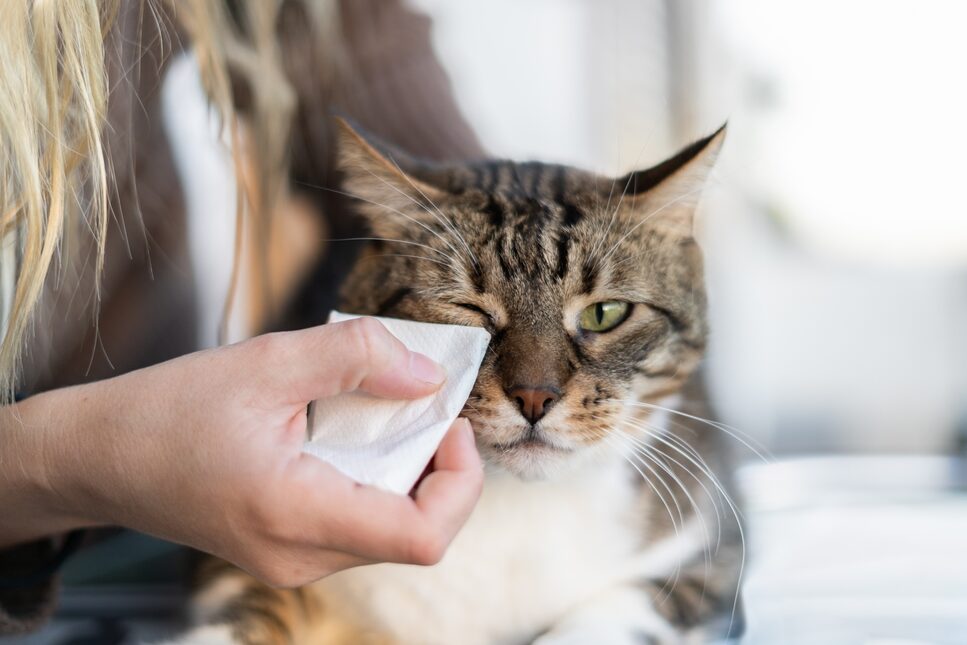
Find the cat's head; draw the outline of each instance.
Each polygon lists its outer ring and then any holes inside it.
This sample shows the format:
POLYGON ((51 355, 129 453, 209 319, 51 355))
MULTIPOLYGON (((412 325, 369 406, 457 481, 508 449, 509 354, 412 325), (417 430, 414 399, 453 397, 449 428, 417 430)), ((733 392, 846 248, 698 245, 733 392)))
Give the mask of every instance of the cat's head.
POLYGON ((346 191, 356 196, 375 238, 363 251, 343 288, 341 306, 344 311, 440 323, 484 326, 493 338, 464 414, 472 421, 484 460, 524 477, 539 477, 611 445, 622 445, 625 420, 640 413, 634 401, 655 402, 677 391, 697 365, 706 342, 705 299, 701 254, 692 236, 692 218, 703 186, 724 138, 724 128, 655 167, 613 179, 558 165, 489 161, 443 166, 419 162, 342 125, 340 156, 346 191))

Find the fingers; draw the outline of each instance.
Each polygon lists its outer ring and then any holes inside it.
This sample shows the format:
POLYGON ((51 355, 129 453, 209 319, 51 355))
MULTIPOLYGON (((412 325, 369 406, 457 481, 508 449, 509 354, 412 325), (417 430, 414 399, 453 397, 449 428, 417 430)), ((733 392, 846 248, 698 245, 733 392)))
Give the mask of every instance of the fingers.
POLYGON ((427 517, 453 535, 462 527, 477 501, 483 482, 483 469, 476 447, 473 431, 470 422, 462 418, 456 420, 441 443, 434 458, 432 472, 423 479, 416 490, 415 499, 417 505, 427 517))
POLYGON ((277 366, 288 375, 288 382, 302 401, 333 396, 339 393, 360 390, 385 398, 410 399, 426 396, 438 390, 446 377, 445 370, 426 356, 409 350, 378 321, 371 318, 361 318, 281 335, 284 348, 280 354, 285 364, 277 366))
POLYGON ((439 561, 448 546, 469 517, 481 491, 483 474, 469 422, 460 418, 451 428, 435 455, 433 472, 425 478, 418 488, 414 499, 367 486, 355 485, 332 491, 320 491, 324 508, 319 508, 317 517, 327 525, 328 539, 333 542, 332 548, 349 552, 368 559, 429 565, 439 561))

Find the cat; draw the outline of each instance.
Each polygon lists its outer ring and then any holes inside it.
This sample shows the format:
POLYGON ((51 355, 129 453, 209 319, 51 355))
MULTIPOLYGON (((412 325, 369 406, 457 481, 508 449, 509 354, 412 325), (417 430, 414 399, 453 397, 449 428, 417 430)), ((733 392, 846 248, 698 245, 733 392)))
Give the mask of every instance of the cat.
POLYGON ((702 257, 692 233, 693 213, 726 134, 724 127, 654 167, 613 179, 558 165, 490 160, 443 166, 418 161, 341 123, 340 160, 345 192, 355 196, 373 234, 340 290, 343 312, 485 327, 493 339, 463 414, 472 422, 487 473, 479 505, 440 563, 430 567, 382 564, 343 571, 298 590, 272 590, 227 564, 213 564, 194 602, 200 626, 184 642, 513 644, 675 643, 738 630, 738 589, 744 555, 738 513, 731 499, 723 427, 703 421, 698 366, 708 337, 702 257))

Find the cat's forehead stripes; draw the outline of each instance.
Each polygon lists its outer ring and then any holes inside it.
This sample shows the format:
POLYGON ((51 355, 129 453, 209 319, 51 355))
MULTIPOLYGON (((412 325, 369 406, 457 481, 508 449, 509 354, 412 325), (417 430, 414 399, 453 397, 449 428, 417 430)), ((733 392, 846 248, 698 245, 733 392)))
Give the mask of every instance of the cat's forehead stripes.
MULTIPOLYGON (((485 223, 491 227, 489 242, 494 250, 496 265, 505 281, 521 275, 531 279, 545 277, 562 282, 572 267, 573 230, 591 214, 592 203, 588 196, 594 188, 592 178, 586 173, 563 166, 532 162, 520 163, 500 160, 475 163, 454 171, 447 182, 447 190, 453 195, 469 197, 472 209, 484 215, 485 223)), ((590 263, 583 262, 580 283, 586 292, 593 288, 595 276, 590 263)))
MULTIPOLYGON (((601 185, 599 178, 582 171, 564 166, 534 162, 519 163, 503 160, 488 160, 423 173, 422 177, 445 190, 444 201, 453 200, 461 209, 452 218, 454 227, 468 237, 479 235, 483 238, 477 243, 493 250, 492 265, 486 269, 476 264, 467 267, 466 275, 474 292, 485 293, 489 287, 488 270, 497 269, 503 282, 523 277, 529 280, 542 279, 562 283, 571 271, 579 271, 576 282, 583 293, 591 292, 597 281, 597 268, 574 238, 574 231, 605 205, 598 193, 601 185)), ((436 247, 447 243, 433 236, 454 237, 441 221, 425 221, 423 227, 410 227, 407 236, 420 242, 436 247)), ((453 260, 465 260, 460 253, 454 253, 453 260)), ((425 205, 427 211, 432 211, 433 205, 425 205)))
POLYGON ((553 164, 492 160, 446 165, 428 164, 374 148, 357 137, 346 139, 341 161, 348 191, 363 198, 360 210, 366 214, 375 236, 387 239, 383 247, 367 254, 365 264, 380 275, 362 297, 382 313, 416 311, 418 304, 477 302, 489 297, 507 311, 512 324, 523 324, 540 314, 563 325, 566 304, 584 296, 644 303, 655 301, 672 315, 675 334, 699 346, 702 342, 704 305, 700 255, 681 243, 689 236, 696 182, 702 181, 722 136, 712 135, 656 167, 612 180, 581 170, 553 164))

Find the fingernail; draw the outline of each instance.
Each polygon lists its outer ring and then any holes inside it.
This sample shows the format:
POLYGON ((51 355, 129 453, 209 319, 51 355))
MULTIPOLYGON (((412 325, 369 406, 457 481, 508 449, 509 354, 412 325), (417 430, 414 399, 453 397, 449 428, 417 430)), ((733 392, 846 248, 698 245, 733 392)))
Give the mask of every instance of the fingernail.
POLYGON ((466 419, 464 418, 459 420, 462 422, 463 427, 462 431, 465 435, 471 442, 475 442, 475 438, 473 429, 471 423, 466 419))
POLYGON ((476 456, 476 460, 481 470, 484 470, 484 465, 482 460, 480 459, 478 450, 476 444, 476 437, 472 425, 468 419, 462 418, 460 420, 463 427, 460 432, 464 434, 464 439, 472 450, 476 456))
POLYGON ((419 380, 436 385, 442 384, 446 378, 446 372, 444 368, 425 355, 415 352, 410 352, 409 368, 412 375, 419 380))

